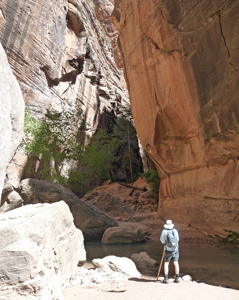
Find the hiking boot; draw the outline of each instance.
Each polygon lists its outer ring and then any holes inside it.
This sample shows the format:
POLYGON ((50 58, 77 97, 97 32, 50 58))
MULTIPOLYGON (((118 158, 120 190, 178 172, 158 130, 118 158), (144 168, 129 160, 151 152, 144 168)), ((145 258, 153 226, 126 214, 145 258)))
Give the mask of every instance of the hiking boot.
POLYGON ((176 275, 176 277, 174 281, 174 283, 180 283, 180 279, 179 275, 176 275))
POLYGON ((165 276, 163 282, 163 283, 168 284, 169 283, 168 276, 165 276))

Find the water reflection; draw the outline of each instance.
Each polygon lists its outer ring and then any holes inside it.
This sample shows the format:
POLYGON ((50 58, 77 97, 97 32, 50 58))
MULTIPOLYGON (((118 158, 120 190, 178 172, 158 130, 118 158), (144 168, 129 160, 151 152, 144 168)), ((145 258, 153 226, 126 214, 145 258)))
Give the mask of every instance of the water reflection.
MULTIPOLYGON (((239 248, 227 248, 217 247, 213 245, 201 246, 197 246, 185 243, 180 246, 180 272, 184 274, 189 274, 197 281, 215 285, 219 285, 236 289, 239 289, 239 248)), ((102 258, 109 255, 113 255, 121 257, 124 256, 130 258, 132 254, 136 253, 145 252, 159 263, 162 255, 162 244, 155 242, 150 242, 142 244, 118 245, 105 245, 98 242, 86 242, 85 247, 87 254, 87 261, 90 262, 95 258, 102 258)), ((170 265, 171 277, 174 266, 170 265)))

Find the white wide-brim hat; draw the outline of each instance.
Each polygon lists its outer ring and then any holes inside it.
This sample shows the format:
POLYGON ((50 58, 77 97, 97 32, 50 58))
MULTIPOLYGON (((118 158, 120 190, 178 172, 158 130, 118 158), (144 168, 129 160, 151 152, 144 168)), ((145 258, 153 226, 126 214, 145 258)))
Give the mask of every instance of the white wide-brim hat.
POLYGON ((165 225, 164 226, 165 229, 173 229, 174 225, 171 220, 167 220, 165 225))

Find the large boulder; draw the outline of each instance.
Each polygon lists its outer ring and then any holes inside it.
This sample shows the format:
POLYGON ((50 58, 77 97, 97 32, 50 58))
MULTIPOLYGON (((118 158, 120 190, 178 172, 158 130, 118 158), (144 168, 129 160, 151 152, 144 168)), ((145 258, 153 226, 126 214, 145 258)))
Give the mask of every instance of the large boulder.
POLYGON ((220 229, 238 230, 239 215, 237 215, 239 207, 239 105, 238 89, 239 73, 239 30, 239 1, 229 1, 219 0, 181 1, 115 0, 114 22, 119 32, 119 43, 124 59, 124 68, 130 94, 132 112, 138 136, 144 148, 156 165, 161 179, 159 195, 159 209, 163 215, 202 228, 204 232, 213 233, 220 229))
POLYGON ((102 239, 102 243, 105 244, 124 244, 137 243, 144 242, 145 240, 145 233, 139 228, 135 225, 126 225, 128 226, 118 227, 112 227, 107 229, 104 233, 102 239))
POLYGON ((98 192, 99 191, 94 191, 96 192, 92 192, 90 195, 83 197, 83 201, 94 204, 97 207, 110 215, 115 218, 119 218, 124 220, 128 220, 132 218, 134 214, 134 211, 132 210, 122 203, 121 203, 119 198, 117 197, 113 197, 112 195, 98 192))
POLYGON ((22 94, 18 83, 12 72, 10 67, 5 53, 0 42, 0 133, 1 131, 0 140, 0 201, 1 199, 2 189, 6 173, 6 169, 18 146, 21 140, 23 135, 24 113, 25 104, 24 103, 22 94))
POLYGON ((15 191, 12 191, 7 197, 6 201, 3 204, 0 208, 0 214, 5 212, 10 211, 19 207, 23 206, 23 200, 19 194, 15 191))
POLYGON ((10 181, 6 178, 5 178, 2 191, 1 200, 1 206, 4 203, 8 196, 13 190, 13 187, 10 181))
POLYGON ((83 236, 80 230, 76 229, 73 222, 73 218, 67 205, 63 201, 53 204, 44 204, 28 205, 0 215, 0 296, 1 300, 39 299, 40 300, 62 299, 61 287, 65 286, 75 271, 78 263, 86 261, 86 255, 83 243, 83 236))
POLYGON ((123 274, 129 277, 132 277, 139 278, 141 275, 137 269, 133 261, 130 259, 126 257, 117 257, 113 255, 112 255, 99 259, 94 259, 92 262, 95 268, 98 268, 105 272, 118 272, 123 274))
POLYGON ((74 218, 74 222, 76 227, 82 230, 85 240, 100 240, 105 230, 109 227, 118 226, 117 221, 96 207, 92 205, 85 203, 79 199, 76 195, 69 190, 57 184, 41 180, 31 179, 23 179, 20 184, 20 194, 24 201, 24 204, 46 203, 52 203, 64 200, 68 205, 74 218))
POLYGON ((157 261, 152 258, 145 252, 142 252, 138 253, 134 253, 131 257, 131 259, 135 264, 137 268, 141 273, 142 274, 146 275, 155 276, 157 275, 158 268, 158 264, 157 261))

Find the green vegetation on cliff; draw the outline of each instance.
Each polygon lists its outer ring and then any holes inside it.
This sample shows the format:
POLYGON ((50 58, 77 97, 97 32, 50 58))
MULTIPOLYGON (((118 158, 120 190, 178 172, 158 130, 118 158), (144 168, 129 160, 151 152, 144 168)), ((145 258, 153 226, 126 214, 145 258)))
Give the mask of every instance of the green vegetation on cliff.
POLYGON ((224 231, 228 233, 229 234, 225 237, 220 237, 219 235, 215 235, 215 237, 219 238, 222 242, 226 243, 239 244, 239 233, 229 230, 224 229, 224 231))
POLYGON ((159 176, 156 168, 152 170, 149 170, 143 174, 145 177, 148 183, 151 183, 152 187, 152 196, 156 202, 158 202, 160 181, 160 177, 159 176))
POLYGON ((108 180, 120 180, 119 173, 126 180, 133 181, 139 177, 142 166, 141 159, 138 153, 138 143, 135 129, 130 120, 128 115, 130 111, 125 110, 121 117, 119 117, 112 133, 101 130, 92 136, 87 135, 87 125, 80 110, 74 113, 69 111, 55 114, 48 113, 43 121, 38 121, 30 115, 27 108, 25 115, 25 149, 28 156, 28 165, 25 171, 25 177, 34 176, 39 179, 55 182, 67 187, 77 193, 82 194, 108 180))

